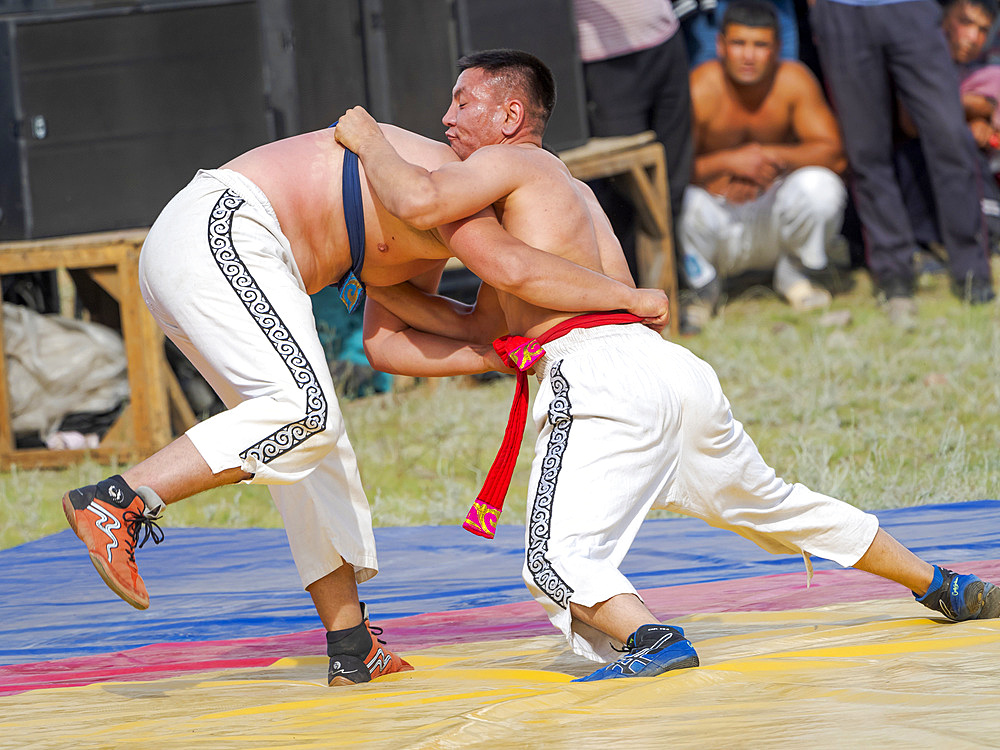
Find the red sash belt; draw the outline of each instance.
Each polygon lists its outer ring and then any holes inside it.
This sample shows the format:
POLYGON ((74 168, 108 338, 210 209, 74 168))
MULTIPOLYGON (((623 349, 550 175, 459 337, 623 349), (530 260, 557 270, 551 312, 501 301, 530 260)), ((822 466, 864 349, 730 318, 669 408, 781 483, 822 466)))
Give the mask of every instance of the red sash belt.
POLYGON ((583 314, 564 321, 554 326, 535 339, 519 336, 507 335, 496 340, 492 345, 503 361, 512 363, 518 370, 514 397, 502 443, 482 488, 462 527, 473 533, 489 539, 495 536, 496 526, 513 473, 523 436, 528 408, 528 384, 527 371, 545 352, 541 345, 561 337, 575 329, 638 322, 642 319, 630 313, 614 312, 583 314))

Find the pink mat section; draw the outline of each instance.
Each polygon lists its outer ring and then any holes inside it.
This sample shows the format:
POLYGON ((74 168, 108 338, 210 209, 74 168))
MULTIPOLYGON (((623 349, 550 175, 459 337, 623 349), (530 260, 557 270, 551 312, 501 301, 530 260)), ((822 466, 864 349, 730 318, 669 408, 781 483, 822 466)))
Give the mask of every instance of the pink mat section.
MULTIPOLYGON (((38 689, 78 686, 111 681, 150 680, 206 671, 266 667, 281 658, 325 654, 324 632, 320 629, 296 633, 247 639, 157 644, 115 653, 0 667, 0 696, 38 689)), ((778 611, 813 608, 840 603, 909 597, 908 593, 898 585, 856 570, 817 571, 808 589, 805 573, 775 575, 648 589, 641 591, 650 609, 662 620, 695 613, 746 611, 778 611)), ((480 642, 555 634, 540 607, 533 601, 376 621, 392 647, 401 652, 460 642, 480 642)), ((954 564, 957 572, 974 572, 987 580, 1000 580, 1000 559, 954 564)), ((914 617, 928 611, 915 604, 914 617)))

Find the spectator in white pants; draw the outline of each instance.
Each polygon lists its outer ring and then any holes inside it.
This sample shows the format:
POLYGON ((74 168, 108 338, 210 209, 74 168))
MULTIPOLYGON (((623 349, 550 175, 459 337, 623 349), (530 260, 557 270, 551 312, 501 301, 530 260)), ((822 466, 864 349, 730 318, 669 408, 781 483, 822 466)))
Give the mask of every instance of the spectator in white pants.
POLYGON ((846 201, 846 188, 839 176, 825 167, 811 166, 801 168, 776 181, 757 199, 744 203, 733 203, 694 184, 686 189, 679 232, 684 250, 684 268, 689 284, 703 290, 718 278, 727 278, 749 271, 774 271, 773 286, 795 309, 809 309, 829 303, 829 292, 812 284, 809 272, 823 272, 827 266, 827 248, 840 230, 846 201))
POLYGON ((725 279, 747 271, 774 271, 774 288, 799 312, 829 305, 831 294, 821 283, 827 267, 827 248, 840 229, 847 194, 839 173, 847 166, 837 124, 814 75, 800 62, 779 59, 780 48, 778 20, 772 4, 759 0, 735 0, 727 6, 717 41, 717 59, 701 64, 690 74, 695 160, 691 186, 686 190, 678 231, 682 254, 682 274, 694 297, 684 306, 682 324, 689 331, 697 330, 717 304, 725 279))

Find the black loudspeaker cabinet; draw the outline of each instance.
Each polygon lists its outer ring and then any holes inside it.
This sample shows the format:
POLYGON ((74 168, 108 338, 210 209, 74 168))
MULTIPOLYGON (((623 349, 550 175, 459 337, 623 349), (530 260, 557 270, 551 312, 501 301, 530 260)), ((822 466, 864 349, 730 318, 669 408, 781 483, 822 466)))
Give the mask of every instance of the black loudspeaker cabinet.
POLYGON ((367 79, 361 21, 361 5, 359 0, 257 0, 261 35, 261 46, 264 68, 264 83, 269 135, 272 140, 327 127, 348 108, 357 104, 367 105, 367 79))
POLYGON ((503 47, 522 49, 538 56, 552 69, 557 85, 557 103, 546 133, 546 146, 559 150, 580 145, 588 139, 585 95, 571 0, 431 0, 360 0, 363 9, 370 109, 375 117, 443 141, 442 118, 450 103, 450 94, 458 71, 456 63, 459 56, 478 50, 503 47))
POLYGON ((349 107, 367 102, 360 6, 356 0, 292 0, 296 57, 297 83, 300 107, 299 133, 327 127, 349 107))
POLYGON ((156 2, 124 12, 112 9, 81 15, 31 15, 0 17, 0 239, 23 239, 148 226, 169 199, 202 167, 213 167, 268 139, 264 105, 258 10, 254 2, 219 2, 197 6, 156 8, 156 2))
POLYGON ((456 72, 457 47, 453 16, 452 0, 359 0, 362 10, 369 111, 379 120, 389 122, 433 139, 444 141, 444 128, 441 119, 447 109, 456 72))
POLYGON ((552 70, 557 86, 557 102, 546 132, 546 145, 558 151, 584 144, 589 136, 586 112, 586 102, 572 0, 506 0, 501 3, 494 0, 455 0, 460 54, 467 54, 474 51, 497 48, 521 49, 537 56, 552 70))
POLYGON ((378 118, 444 141, 441 118, 447 108, 460 54, 492 47, 521 47, 539 56, 554 70, 559 97, 545 140, 556 151, 578 145, 587 139, 585 104, 571 0, 359 0, 0 0, 0 240, 26 239, 146 226, 199 167, 213 167, 268 140, 326 127, 348 107, 362 103, 378 118))

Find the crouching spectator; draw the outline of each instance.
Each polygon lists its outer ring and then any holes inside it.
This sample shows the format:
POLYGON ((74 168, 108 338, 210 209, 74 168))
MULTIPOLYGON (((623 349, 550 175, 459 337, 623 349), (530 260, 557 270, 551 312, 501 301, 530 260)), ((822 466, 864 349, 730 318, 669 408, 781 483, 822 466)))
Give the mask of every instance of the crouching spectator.
POLYGON ((686 300, 683 323, 688 331, 695 331, 718 303, 726 279, 750 271, 773 272, 774 289, 798 312, 827 306, 832 296, 824 284, 828 269, 828 248, 840 230, 847 193, 839 173, 847 166, 836 121, 813 74, 798 61, 780 60, 778 19, 772 5, 761 0, 736 0, 726 8, 717 42, 718 59, 701 64, 691 74, 695 159, 692 185, 686 190, 679 228, 684 280, 693 294, 686 300))

